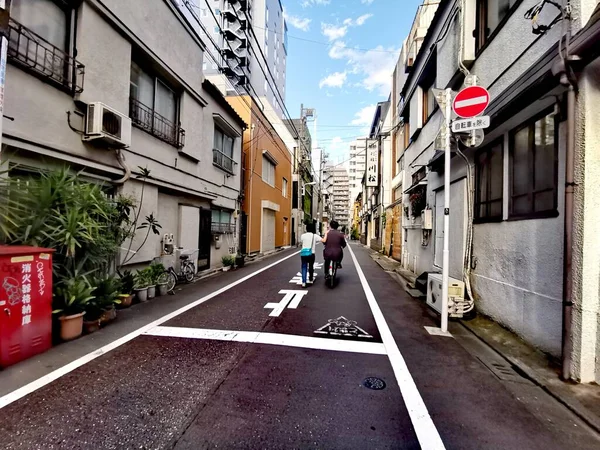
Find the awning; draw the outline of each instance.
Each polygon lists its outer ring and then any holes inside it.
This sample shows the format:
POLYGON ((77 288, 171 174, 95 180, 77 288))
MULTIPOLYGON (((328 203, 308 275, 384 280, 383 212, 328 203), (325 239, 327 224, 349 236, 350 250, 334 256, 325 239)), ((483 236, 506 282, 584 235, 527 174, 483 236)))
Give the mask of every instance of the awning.
POLYGON ((263 150, 262 152, 264 157, 266 157, 270 162, 276 166, 279 164, 276 158, 267 150, 263 150))
POLYGON ((427 185, 427 181, 426 180, 422 180, 418 182, 409 187, 408 189, 404 191, 404 194, 409 194, 415 190, 420 186, 425 186, 427 185))

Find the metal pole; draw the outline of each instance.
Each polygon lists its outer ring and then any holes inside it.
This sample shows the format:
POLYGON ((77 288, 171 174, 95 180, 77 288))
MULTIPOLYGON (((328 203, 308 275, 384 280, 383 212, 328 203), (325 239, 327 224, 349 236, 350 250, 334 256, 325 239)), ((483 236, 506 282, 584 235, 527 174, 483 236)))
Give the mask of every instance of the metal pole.
POLYGON ((0 30, 1 34, 0 41, 0 153, 1 151, 1 146, 3 123, 4 97, 7 58, 8 38, 10 10, 10 0, 0 0, 0 30))
POLYGON ((449 281, 449 246, 450 192, 451 164, 451 137, 450 132, 452 108, 452 90, 446 89, 444 94, 445 120, 444 126, 445 128, 445 158, 444 181, 444 229, 443 252, 443 267, 442 278, 443 283, 442 300, 441 323, 441 331, 445 334, 448 330, 448 303, 449 281))

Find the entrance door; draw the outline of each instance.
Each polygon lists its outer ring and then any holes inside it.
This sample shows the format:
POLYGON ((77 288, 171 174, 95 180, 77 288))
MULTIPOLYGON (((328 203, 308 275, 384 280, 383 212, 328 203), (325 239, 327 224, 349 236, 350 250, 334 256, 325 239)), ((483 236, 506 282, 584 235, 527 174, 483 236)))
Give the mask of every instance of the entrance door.
POLYGON ((200 208, 200 215, 199 238, 198 265, 198 270, 205 270, 210 268, 210 259, 212 235, 211 231, 212 213, 210 209, 206 209, 200 208))
POLYGON ((199 208, 191 206, 179 205, 179 237, 178 241, 184 252, 189 252, 191 258, 195 258, 192 254, 198 247, 198 237, 196 234, 200 227, 199 214, 198 215, 199 208))
POLYGON ((262 252, 264 253, 275 249, 275 241, 276 219, 275 211, 268 209, 263 209, 262 237, 262 252))

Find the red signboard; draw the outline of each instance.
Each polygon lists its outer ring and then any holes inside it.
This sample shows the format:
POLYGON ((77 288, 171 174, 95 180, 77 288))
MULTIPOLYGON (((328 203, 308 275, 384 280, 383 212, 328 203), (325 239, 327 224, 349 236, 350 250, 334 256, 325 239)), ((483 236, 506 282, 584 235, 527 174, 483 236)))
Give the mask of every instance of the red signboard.
POLYGON ((489 104, 490 99, 489 92, 484 88, 480 86, 471 86, 460 91, 456 96, 453 102, 453 110, 460 118, 471 118, 479 115, 486 109, 489 104))
POLYGON ((7 246, 0 246, 0 366, 5 367, 42 352, 50 348, 52 343, 52 250, 31 247, 7 246))

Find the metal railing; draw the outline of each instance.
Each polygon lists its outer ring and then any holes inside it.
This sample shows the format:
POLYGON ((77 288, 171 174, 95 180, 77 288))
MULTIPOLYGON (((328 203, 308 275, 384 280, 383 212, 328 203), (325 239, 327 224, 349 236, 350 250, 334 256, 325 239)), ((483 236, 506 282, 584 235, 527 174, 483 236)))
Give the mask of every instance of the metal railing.
POLYGON ((178 148, 183 147, 185 142, 185 131, 179 126, 132 97, 130 97, 130 117, 133 123, 159 139, 178 148))
POLYGON ((230 223, 211 222, 211 229, 212 233, 222 233, 220 234, 229 233, 233 233, 234 231, 234 225, 230 223))
POLYGON ((214 148, 213 151, 213 164, 224 170, 229 173, 234 174, 234 168, 237 163, 230 157, 218 149, 214 148))
POLYGON ((63 50, 53 45, 31 30, 10 18, 9 24, 8 47, 8 57, 14 64, 35 75, 66 90, 73 95, 83 92, 84 72, 84 65, 80 63, 63 50))

